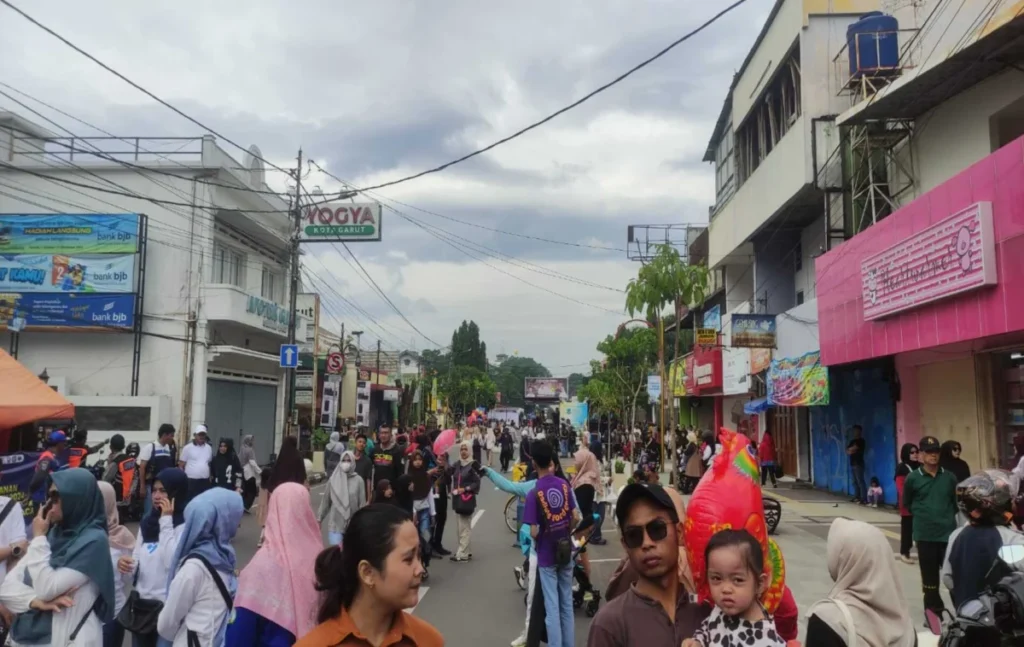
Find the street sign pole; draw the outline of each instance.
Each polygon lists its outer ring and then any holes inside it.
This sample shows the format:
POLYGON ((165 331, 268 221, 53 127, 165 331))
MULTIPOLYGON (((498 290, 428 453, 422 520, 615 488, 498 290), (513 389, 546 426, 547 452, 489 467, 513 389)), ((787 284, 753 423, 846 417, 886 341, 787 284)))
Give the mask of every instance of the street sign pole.
MULTIPOLYGON (((292 217, 291 264, 288 345, 296 345, 296 322, 297 297, 299 282, 299 241, 301 222, 301 210, 302 160, 303 155, 301 147, 298 152, 295 179, 296 185, 294 198, 292 202, 292 217)), ((287 407, 287 419, 292 421, 295 408, 295 371, 291 371, 288 378, 287 407)), ((292 424, 286 431, 286 435, 290 435, 294 430, 292 424)))

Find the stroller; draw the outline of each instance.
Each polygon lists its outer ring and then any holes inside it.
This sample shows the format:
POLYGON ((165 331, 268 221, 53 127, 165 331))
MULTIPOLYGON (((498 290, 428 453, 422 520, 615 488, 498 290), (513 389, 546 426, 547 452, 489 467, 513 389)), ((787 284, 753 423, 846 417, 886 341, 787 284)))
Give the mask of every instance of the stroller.
MULTIPOLYGON (((573 609, 583 608, 587 617, 595 616, 599 608, 601 600, 601 592, 596 589, 584 570, 580 556, 585 550, 597 526, 592 524, 586 535, 579 540, 573 539, 573 550, 572 554, 573 566, 573 609)), ((529 559, 527 555, 522 566, 514 569, 517 584, 519 588, 525 591, 528 585, 529 559)), ((524 595, 524 606, 527 602, 529 595, 524 595)), ((595 513, 594 518, 596 522, 599 517, 595 513)))

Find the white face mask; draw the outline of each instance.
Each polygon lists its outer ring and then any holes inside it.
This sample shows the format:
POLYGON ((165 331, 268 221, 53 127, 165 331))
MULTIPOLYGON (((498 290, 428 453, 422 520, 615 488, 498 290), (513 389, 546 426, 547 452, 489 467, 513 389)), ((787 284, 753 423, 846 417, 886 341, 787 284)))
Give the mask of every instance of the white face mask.
POLYGON ((351 472, 353 468, 353 463, 349 461, 345 461, 340 463, 340 469, 344 472, 351 472))

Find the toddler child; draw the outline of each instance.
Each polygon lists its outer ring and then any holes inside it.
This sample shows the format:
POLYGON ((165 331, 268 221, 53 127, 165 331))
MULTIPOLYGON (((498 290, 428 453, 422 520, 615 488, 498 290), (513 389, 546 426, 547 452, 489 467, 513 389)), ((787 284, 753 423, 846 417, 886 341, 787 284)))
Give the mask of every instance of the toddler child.
POLYGON ((875 508, 882 502, 883 492, 879 481, 877 477, 872 477, 871 479, 867 497, 869 506, 875 508))

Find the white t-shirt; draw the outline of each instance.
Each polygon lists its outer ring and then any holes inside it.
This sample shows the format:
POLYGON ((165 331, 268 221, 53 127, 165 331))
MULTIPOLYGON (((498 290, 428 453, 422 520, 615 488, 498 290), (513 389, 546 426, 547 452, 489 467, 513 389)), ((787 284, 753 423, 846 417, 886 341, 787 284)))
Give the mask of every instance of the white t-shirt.
POLYGON ((111 547, 110 552, 114 575, 115 608, 114 613, 115 617, 120 612, 126 602, 127 592, 131 584, 132 578, 131 572, 126 574, 118 571, 117 566, 120 557, 130 557, 132 552, 111 547))
MULTIPOLYGON (((6 518, 0 526, 0 547, 6 548, 16 543, 23 541, 27 541, 26 529, 23 514, 23 510, 19 502, 15 502, 12 507, 6 518)), ((7 573, 7 560, 0 562, 0 582, 7 573)), ((0 496, 0 512, 7 506, 10 499, 7 497, 0 496)))
POLYGON ((139 461, 149 462, 153 460, 155 451, 155 456, 162 456, 171 457, 171 446, 158 443, 151 443, 143 447, 138 457, 139 461))
POLYGON ((148 543, 143 542, 141 530, 138 534, 133 557, 138 573, 138 579, 135 587, 142 599, 162 601, 166 599, 167 581, 170 570, 179 541, 184 529, 184 524, 174 527, 172 516, 161 516, 159 520, 159 535, 158 542, 148 543))
MULTIPOLYGON (((159 615, 158 622, 158 632, 163 639, 173 641, 173 647, 188 647, 187 633, 190 629, 198 635, 200 645, 211 645, 214 637, 227 620, 228 608, 220 591, 205 565, 195 559, 186 559, 175 575, 170 585, 166 602, 159 615)), ((221 579, 226 582, 230 574, 219 572, 221 579)))
POLYGON ((212 448, 209 443, 198 445, 194 443, 190 443, 182 449, 179 461, 185 463, 184 470, 188 479, 210 479, 210 471, 209 464, 212 459, 212 448))

